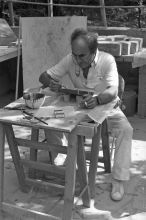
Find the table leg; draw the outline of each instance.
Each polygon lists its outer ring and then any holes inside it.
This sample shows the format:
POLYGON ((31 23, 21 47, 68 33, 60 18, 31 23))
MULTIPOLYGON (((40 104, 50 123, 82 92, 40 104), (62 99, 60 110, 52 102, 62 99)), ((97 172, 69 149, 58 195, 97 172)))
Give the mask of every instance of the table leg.
MULTIPOLYGON (((36 129, 32 128, 31 139, 33 141, 38 141, 39 135, 39 129, 36 129)), ((30 160, 33 161, 37 161, 37 151, 39 150, 31 148, 30 149, 30 160)), ((36 178, 36 171, 33 169, 29 169, 29 177, 32 178, 36 178)))
POLYGON ((64 205, 63 216, 62 220, 71 220, 72 218, 72 212, 74 200, 75 187, 76 175, 76 171, 77 153, 78 145, 77 136, 73 134, 69 134, 68 140, 67 157, 66 165, 65 178, 65 184, 64 201, 64 205))
POLYGON ((99 149, 100 145, 101 131, 101 126, 100 124, 97 128, 97 133, 95 133, 94 137, 92 139, 92 143, 91 150, 90 159, 89 176, 89 184, 91 196, 91 198, 94 198, 95 196, 95 183, 97 168, 98 161, 99 149))
POLYGON ((88 177, 86 165, 86 160, 84 146, 84 141, 82 136, 78 136, 78 152, 77 157, 78 171, 78 175, 80 182, 81 190, 85 190, 84 189, 86 186, 87 188, 82 196, 83 201, 83 205, 87 207, 90 207, 90 193, 88 183, 88 177))
POLYGON ((4 190, 4 148, 5 138, 4 131, 2 123, 0 123, 0 211, 2 211, 3 196, 4 190))
POLYGON ((9 146, 10 151, 12 156, 16 171, 18 179, 21 189, 23 192, 27 192, 27 188, 26 186, 24 170, 22 165, 20 156, 17 143, 16 144, 14 132, 12 126, 13 125, 4 125, 4 127, 6 134, 7 139, 9 146))
POLYGON ((111 163, 110 148, 109 141, 109 137, 108 128, 107 121, 106 118, 102 124, 101 136, 102 140, 102 147, 103 153, 104 163, 105 171, 106 173, 110 173, 111 171, 111 163))

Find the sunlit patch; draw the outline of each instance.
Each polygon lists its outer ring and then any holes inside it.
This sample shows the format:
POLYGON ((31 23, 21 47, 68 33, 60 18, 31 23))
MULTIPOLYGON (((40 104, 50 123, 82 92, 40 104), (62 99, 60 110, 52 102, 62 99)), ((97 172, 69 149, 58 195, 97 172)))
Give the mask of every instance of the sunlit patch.
POLYGON ((42 211, 43 209, 43 205, 32 203, 27 203, 17 202, 16 205, 22 208, 27 208, 38 211, 42 211))
POLYGON ((132 143, 132 162, 135 161, 142 161, 140 160, 144 161, 145 159, 146 151, 146 147, 144 147, 145 145, 145 141, 139 140, 133 140, 132 143))

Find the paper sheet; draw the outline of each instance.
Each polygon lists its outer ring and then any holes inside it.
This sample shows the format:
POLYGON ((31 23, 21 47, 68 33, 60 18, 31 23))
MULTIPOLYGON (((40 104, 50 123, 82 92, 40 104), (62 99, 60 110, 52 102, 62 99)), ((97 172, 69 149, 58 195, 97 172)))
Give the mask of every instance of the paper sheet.
POLYGON ((90 111, 89 110, 88 117, 90 118, 96 122, 100 124, 101 124, 108 115, 113 108, 117 102, 117 99, 115 100, 114 101, 104 105, 100 105, 96 107, 90 111))
POLYGON ((38 111, 36 112, 35 116, 38 117, 43 118, 52 117, 53 119, 54 115, 54 110, 62 110, 64 112, 64 116, 67 117, 73 116, 75 113, 76 112, 73 106, 58 107, 56 106, 57 107, 53 106, 43 106, 45 107, 40 107, 38 111))

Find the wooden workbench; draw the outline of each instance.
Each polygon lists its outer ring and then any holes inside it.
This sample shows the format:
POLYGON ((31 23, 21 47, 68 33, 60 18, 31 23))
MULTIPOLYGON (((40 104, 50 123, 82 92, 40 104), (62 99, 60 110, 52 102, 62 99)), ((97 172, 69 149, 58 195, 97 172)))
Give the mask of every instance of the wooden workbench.
MULTIPOLYGON (((48 125, 39 122, 35 123, 24 119, 24 116, 20 110, 13 110, 1 109, 0 112, 0 209, 9 213, 14 214, 18 213, 28 218, 34 216, 38 219, 38 215, 42 219, 46 220, 53 219, 72 220, 72 214, 74 198, 76 174, 76 167, 78 167, 78 173, 80 178, 81 192, 83 203, 84 206, 89 207, 90 205, 90 191, 92 197, 94 197, 95 191, 95 177, 97 166, 98 151, 100 144, 101 124, 97 123, 93 123, 81 122, 86 116, 86 111, 80 110, 76 110, 76 104, 73 104, 75 111, 64 118, 58 119, 52 118, 47 121, 48 125), (30 161, 21 158, 20 156, 18 147, 21 146, 29 147, 31 150, 35 151, 39 149, 47 151, 55 149, 56 150, 62 149, 60 151, 66 150, 67 156, 67 161, 65 171, 64 204, 63 212, 61 217, 57 218, 51 215, 44 213, 37 212, 20 207, 15 204, 10 204, 4 200, 4 152, 5 134, 6 134, 10 150, 12 156, 21 190, 25 191, 28 185, 32 186, 32 184, 37 184, 39 185, 44 183, 39 181, 35 183, 35 179, 31 179, 26 177, 23 166, 26 165, 32 169, 38 169, 44 171, 51 171, 51 168, 49 164, 44 164, 40 163, 34 157, 30 157, 30 161), (67 149, 62 146, 56 145, 55 144, 50 146, 48 140, 51 137, 48 137, 49 131, 54 132, 64 132, 68 134, 68 144, 67 149), (92 146, 91 151, 91 162, 89 172, 89 184, 88 179, 86 167, 85 154, 82 139, 85 136, 89 138, 93 138, 92 146), (31 140, 24 139, 16 137, 13 129, 14 125, 25 127, 32 129, 32 133, 31 140), (46 134, 47 143, 40 142, 38 137, 39 129, 43 129, 46 134)), ((103 120, 107 117, 107 113, 112 109, 115 103, 111 103, 103 106, 99 106, 99 110, 97 110, 97 114, 99 114, 99 118, 103 120), (102 107, 105 111, 100 111, 102 107)), ((64 105, 69 106, 73 103, 62 103, 62 101, 56 102, 55 98, 55 103, 51 105, 60 106, 64 105)), ((53 165, 53 174, 56 169, 55 169, 53 165)))

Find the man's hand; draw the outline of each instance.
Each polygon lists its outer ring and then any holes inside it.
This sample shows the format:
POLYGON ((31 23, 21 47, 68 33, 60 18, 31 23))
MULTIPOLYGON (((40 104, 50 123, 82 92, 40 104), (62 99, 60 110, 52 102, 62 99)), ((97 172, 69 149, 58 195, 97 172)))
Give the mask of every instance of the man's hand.
POLYGON ((54 92, 58 92, 61 87, 62 86, 58 83, 60 82, 51 78, 50 81, 49 85, 50 89, 54 92))
POLYGON ((46 72, 44 72, 40 75, 39 80, 43 85, 42 87, 43 89, 48 87, 54 92, 58 92, 60 87, 62 86, 59 84, 59 80, 55 79, 54 79, 46 72))
POLYGON ((84 94, 83 99, 80 104, 82 108, 83 107, 91 109, 97 106, 98 102, 97 104, 97 100, 96 96, 93 96, 89 94, 90 95, 85 95, 84 94))

